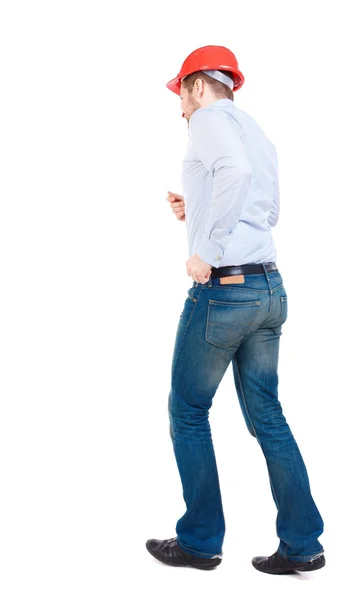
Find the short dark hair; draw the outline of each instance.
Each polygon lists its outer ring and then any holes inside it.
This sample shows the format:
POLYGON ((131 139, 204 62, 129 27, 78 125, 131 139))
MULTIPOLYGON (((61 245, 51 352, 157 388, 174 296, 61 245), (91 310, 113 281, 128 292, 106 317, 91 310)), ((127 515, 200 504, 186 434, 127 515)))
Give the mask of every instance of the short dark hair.
MULTIPOLYGON (((212 89, 213 92, 217 98, 226 98, 234 100, 234 95, 232 90, 226 85, 222 83, 207 75, 201 71, 197 71, 185 77, 182 82, 182 86, 187 89, 189 93, 191 93, 196 79, 202 79, 208 83, 212 89)), ((230 78, 234 81, 234 79, 231 72, 223 70, 219 71, 224 74, 230 78)))

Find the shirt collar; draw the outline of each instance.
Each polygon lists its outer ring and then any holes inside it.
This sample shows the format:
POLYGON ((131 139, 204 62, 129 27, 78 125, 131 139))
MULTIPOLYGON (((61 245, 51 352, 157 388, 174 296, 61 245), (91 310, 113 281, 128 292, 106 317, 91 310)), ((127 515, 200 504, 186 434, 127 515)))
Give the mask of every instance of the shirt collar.
POLYGON ((225 98, 221 98, 223 99, 219 99, 213 102, 206 107, 204 108, 208 108, 212 106, 229 106, 233 105, 234 107, 234 103, 231 99, 225 98))

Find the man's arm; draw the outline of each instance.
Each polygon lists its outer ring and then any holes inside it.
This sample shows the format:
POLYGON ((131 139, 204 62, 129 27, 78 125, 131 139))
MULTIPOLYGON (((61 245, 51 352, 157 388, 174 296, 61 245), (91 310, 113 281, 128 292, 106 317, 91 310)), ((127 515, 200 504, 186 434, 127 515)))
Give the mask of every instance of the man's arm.
POLYGON ((275 149, 274 156, 274 165, 275 173, 274 171, 273 190, 273 201, 268 219, 268 223, 270 227, 274 227, 277 223, 279 218, 280 210, 280 196, 278 180, 278 162, 276 150, 275 149))
POLYGON ((190 125, 192 143, 197 156, 212 175, 213 179, 213 191, 206 224, 201 240, 196 251, 203 261, 215 267, 219 266, 229 240, 229 236, 237 225, 250 186, 251 176, 251 169, 242 140, 235 126, 223 116, 210 109, 199 109, 191 116, 190 125))

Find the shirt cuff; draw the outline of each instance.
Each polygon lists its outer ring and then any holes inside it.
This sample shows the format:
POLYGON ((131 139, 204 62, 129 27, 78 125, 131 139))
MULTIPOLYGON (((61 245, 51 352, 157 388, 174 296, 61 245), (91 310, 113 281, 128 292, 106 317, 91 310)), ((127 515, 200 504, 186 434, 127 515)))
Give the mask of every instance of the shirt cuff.
POLYGON ((210 265, 215 267, 219 267, 223 257, 224 252, 221 247, 216 244, 209 239, 204 239, 206 240, 201 241, 196 251, 196 252, 202 260, 210 265))

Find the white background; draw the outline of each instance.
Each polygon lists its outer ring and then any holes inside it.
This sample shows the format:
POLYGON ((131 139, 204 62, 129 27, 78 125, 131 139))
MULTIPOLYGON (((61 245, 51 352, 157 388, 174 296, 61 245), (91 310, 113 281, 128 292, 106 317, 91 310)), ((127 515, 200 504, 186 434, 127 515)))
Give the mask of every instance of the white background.
POLYGON ((50 599, 204 598, 321 598, 335 588, 334 598, 341 598, 344 590, 345 500, 345 431, 344 344, 345 334, 344 229, 345 51, 341 1, 258 2, 138 2, 121 4, 109 1, 2 1, 0 14, 1 156, 1 287, 0 556, 1 600, 50 599), (226 45, 235 52, 247 82, 235 96, 235 103, 254 117, 279 149, 281 209, 279 225, 273 230, 279 266, 288 296, 289 315, 281 336, 279 386, 281 403, 307 465, 313 495, 326 524, 322 538, 328 566, 317 573, 280 577, 258 573, 251 565, 252 556, 276 551, 275 510, 262 451, 245 427, 234 388, 231 366, 218 389, 210 415, 227 525, 222 566, 212 572, 171 568, 153 559, 144 548, 147 537, 174 537, 176 522, 185 511, 180 481, 169 436, 167 407, 172 353, 177 323, 191 280, 186 274, 187 246, 185 224, 176 220, 166 200, 167 190, 180 192, 180 168, 187 137, 186 122, 180 117, 180 100, 165 87, 192 49, 209 44, 226 45))

